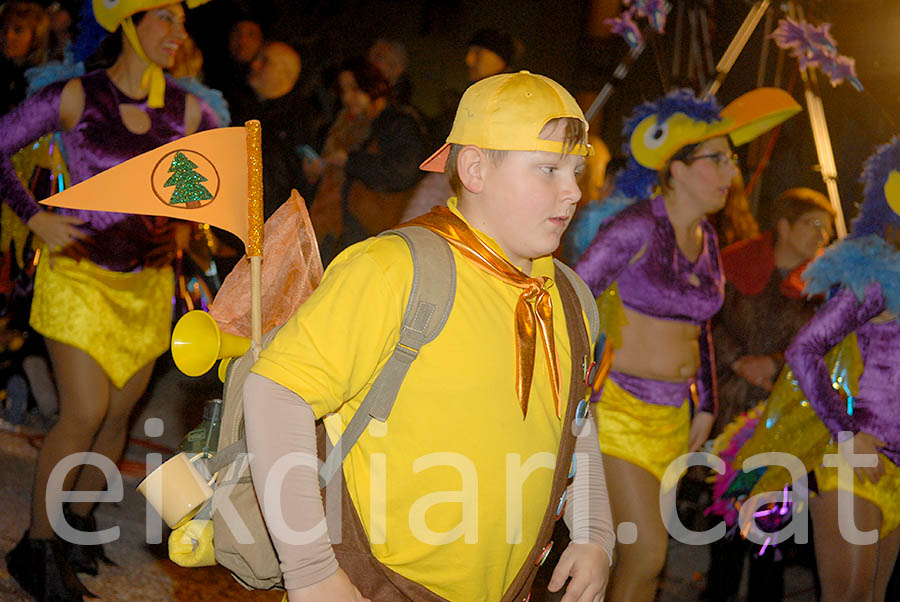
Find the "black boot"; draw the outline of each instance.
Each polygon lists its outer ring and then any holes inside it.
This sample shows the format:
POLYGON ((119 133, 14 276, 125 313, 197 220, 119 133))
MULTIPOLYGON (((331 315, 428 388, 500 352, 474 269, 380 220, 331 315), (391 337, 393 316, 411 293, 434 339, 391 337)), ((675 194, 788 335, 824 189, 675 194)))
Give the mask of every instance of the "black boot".
POLYGON ((50 539, 34 540, 29 538, 27 531, 15 548, 6 555, 7 570, 23 589, 35 598, 36 602, 83 602, 83 596, 97 598, 80 581, 66 559, 62 544, 58 539, 50 539))
MULTIPOLYGON (((97 575, 100 560, 107 565, 116 566, 115 562, 108 558, 101 544, 85 545, 64 542, 64 546, 68 560, 73 569, 77 573, 84 573, 93 576, 97 575)), ((83 517, 65 510, 65 517, 70 526, 77 530, 87 532, 97 532, 96 520, 92 515, 83 517)))

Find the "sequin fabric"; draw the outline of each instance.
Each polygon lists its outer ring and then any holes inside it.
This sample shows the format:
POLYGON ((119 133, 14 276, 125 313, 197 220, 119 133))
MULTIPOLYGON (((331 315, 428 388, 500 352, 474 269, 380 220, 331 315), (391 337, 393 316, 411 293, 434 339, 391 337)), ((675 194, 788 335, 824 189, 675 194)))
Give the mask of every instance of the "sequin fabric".
POLYGON ((687 402, 684 398, 679 406, 649 404, 634 396, 608 378, 596 407, 600 446, 603 454, 620 458, 645 469, 661 481, 671 462, 688 451, 690 416, 687 402))
POLYGON ((54 256, 52 261, 40 261, 37 271, 30 323, 35 330, 43 335, 85 351, 101 366, 115 387, 122 388, 137 371, 168 349, 171 323, 171 300, 174 294, 174 277, 171 267, 160 269, 148 268, 131 274, 102 269, 88 261, 76 261, 66 257, 54 256))

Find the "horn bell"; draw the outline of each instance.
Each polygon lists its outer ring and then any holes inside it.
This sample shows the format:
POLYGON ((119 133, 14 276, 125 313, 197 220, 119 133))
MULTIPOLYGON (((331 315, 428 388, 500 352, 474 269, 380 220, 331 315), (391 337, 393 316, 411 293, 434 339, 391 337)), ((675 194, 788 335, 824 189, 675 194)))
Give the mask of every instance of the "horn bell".
POLYGON ((171 351, 176 367, 187 376, 195 377, 205 374, 215 363, 218 359, 243 355, 250 348, 251 339, 221 332, 214 319, 206 312, 199 310, 193 310, 181 317, 174 328, 172 336, 171 351))

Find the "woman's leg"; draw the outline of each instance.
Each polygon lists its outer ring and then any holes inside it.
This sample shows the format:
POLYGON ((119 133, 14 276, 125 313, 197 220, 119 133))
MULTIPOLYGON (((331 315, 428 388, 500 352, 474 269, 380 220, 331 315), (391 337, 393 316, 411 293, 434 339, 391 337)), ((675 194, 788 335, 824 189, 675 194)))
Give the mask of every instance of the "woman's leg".
POLYGON ((888 587, 892 574, 894 570, 900 548, 900 528, 896 528, 879 542, 879 550, 875 583, 875 598, 876 602, 881 602, 885 601, 888 587))
MULTIPOLYGON (((821 602, 869 602, 879 600, 874 596, 879 554, 879 541, 869 545, 856 545, 847 541, 839 530, 838 491, 827 491, 821 493, 811 500, 810 509, 815 531, 815 551, 822 592, 821 602)), ((867 500, 853 496, 853 517, 855 528, 861 531, 879 530, 881 523, 881 512, 875 504, 867 500)))
MULTIPOLYGON (((60 400, 60 412, 58 420, 45 437, 39 455, 33 490, 30 535, 31 539, 48 539, 54 537, 54 532, 46 509, 48 481, 53 470, 61 460, 72 454, 90 450, 106 416, 110 400, 110 388, 108 378, 98 363, 82 350, 47 338, 46 343, 57 380, 60 400)), ((79 470, 69 470, 62 484, 62 490, 71 490, 79 470)))
POLYGON ((660 512, 659 501, 660 481, 649 472, 627 461, 604 454, 603 459, 614 523, 617 529, 622 522, 635 523, 637 530, 637 539, 632 543, 618 542, 616 548, 616 561, 605 598, 606 602, 652 602, 656 594, 659 577, 665 565, 668 536, 660 512))
MULTIPOLYGON (((129 421, 133 408, 146 390, 155 362, 151 362, 138 371, 120 390, 109 384, 110 393, 107 413, 93 443, 91 451, 105 456, 114 463, 118 462, 124 449, 127 438, 129 421)), ((74 489, 82 491, 101 491, 107 488, 106 476, 94 466, 86 466, 78 475, 74 489)), ((69 505, 70 510, 75 514, 83 517, 88 515, 94 506, 94 502, 76 502, 69 505)))

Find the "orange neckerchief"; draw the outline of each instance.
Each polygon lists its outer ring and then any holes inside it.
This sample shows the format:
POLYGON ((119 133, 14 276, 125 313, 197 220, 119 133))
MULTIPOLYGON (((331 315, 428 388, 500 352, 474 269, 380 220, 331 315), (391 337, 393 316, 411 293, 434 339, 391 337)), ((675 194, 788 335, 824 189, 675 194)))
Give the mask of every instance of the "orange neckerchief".
POLYGON ((465 222, 444 206, 433 207, 430 212, 399 226, 420 226, 429 229, 442 237, 479 268, 506 283, 525 290, 519 296, 515 311, 517 393, 524 420, 526 415, 532 382, 536 344, 536 323, 539 328, 547 362, 557 417, 560 417, 560 379, 553 332, 551 295, 544 288, 547 281, 546 277, 533 278, 526 276, 516 267, 482 241, 465 222))

